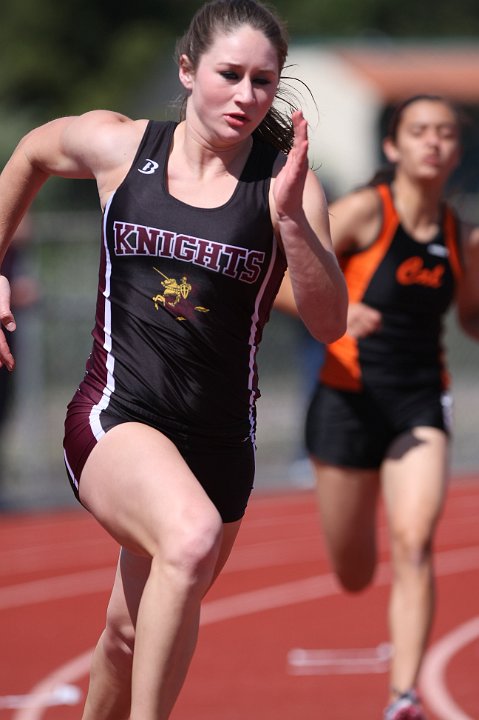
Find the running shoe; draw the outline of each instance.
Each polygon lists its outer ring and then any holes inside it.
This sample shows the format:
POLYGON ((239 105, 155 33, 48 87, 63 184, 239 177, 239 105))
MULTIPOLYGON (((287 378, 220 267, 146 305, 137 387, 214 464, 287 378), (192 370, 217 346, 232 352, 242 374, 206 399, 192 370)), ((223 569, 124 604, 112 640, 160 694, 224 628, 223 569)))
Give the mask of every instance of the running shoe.
POLYGON ((411 690, 402 694, 385 709, 384 716, 384 720, 426 720, 426 717, 422 711, 419 699, 415 691, 411 690))

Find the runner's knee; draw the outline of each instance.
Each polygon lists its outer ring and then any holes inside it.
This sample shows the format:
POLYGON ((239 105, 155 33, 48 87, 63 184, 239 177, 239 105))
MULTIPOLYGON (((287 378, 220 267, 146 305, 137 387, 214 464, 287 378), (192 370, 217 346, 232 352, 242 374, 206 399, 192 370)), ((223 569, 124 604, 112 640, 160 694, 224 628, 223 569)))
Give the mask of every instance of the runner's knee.
POLYGON ((186 521, 175 533, 166 547, 159 546, 158 556, 153 558, 153 564, 157 559, 161 563, 172 580, 188 588, 196 587, 201 590, 209 584, 215 568, 220 548, 222 536, 222 523, 218 514, 212 514, 186 521))
POLYGON ((412 527, 403 527, 394 529, 392 540, 393 542, 393 550, 396 561, 402 565, 406 565, 410 567, 420 568, 430 560, 432 549, 432 539, 429 533, 425 533, 412 527))

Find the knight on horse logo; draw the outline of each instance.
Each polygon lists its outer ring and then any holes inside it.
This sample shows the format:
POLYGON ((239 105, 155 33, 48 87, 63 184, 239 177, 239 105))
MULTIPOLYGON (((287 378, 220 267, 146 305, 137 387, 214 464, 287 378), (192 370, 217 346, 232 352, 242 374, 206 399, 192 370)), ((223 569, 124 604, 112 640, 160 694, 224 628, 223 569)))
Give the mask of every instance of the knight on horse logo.
MULTIPOLYGON (((159 293, 152 297, 156 311, 160 306, 174 308, 182 299, 187 301, 193 286, 189 283, 186 274, 181 277, 180 282, 175 278, 169 277, 156 267, 153 269, 164 278, 161 283, 164 289, 162 293, 159 293)), ((202 306, 195 306, 194 310, 205 313, 210 311, 202 306)), ((184 316, 178 315, 177 320, 186 320, 184 316)))

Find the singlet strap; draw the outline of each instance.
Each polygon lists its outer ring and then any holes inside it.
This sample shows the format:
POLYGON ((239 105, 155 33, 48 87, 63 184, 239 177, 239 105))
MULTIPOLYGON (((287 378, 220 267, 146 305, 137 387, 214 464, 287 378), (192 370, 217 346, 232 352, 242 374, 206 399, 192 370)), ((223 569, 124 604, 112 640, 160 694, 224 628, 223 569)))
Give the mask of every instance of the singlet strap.
POLYGON ((388 185, 377 185, 376 189, 381 201, 383 221, 378 236, 371 245, 349 256, 346 263, 343 267, 347 277, 350 302, 357 302, 361 301, 368 283, 387 252, 392 242, 399 223, 399 217, 394 207, 388 185))
POLYGON ((399 217, 395 207, 390 187, 387 183, 376 185, 376 189, 381 199, 383 218, 383 224, 380 233, 380 237, 386 236, 386 237, 391 238, 399 223, 399 217))

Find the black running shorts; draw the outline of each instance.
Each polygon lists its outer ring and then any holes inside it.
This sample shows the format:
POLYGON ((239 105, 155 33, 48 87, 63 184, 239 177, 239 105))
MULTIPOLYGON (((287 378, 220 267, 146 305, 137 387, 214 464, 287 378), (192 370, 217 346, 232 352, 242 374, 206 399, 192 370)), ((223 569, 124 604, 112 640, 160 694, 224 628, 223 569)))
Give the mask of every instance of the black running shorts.
POLYGON ((337 466, 366 469, 378 469, 384 459, 391 444, 398 436, 420 426, 433 427, 450 433, 451 398, 448 393, 436 388, 422 387, 407 390, 401 389, 380 388, 373 391, 349 392, 318 384, 308 410, 306 422, 306 446, 310 455, 325 463, 337 466))
MULTIPOLYGON (((150 426, 154 427, 165 435, 174 443, 187 464, 200 483, 220 514, 225 523, 238 520, 244 515, 250 494, 253 487, 255 468, 255 446, 251 437, 230 444, 208 437, 197 437, 181 433, 174 434, 149 422, 150 426)), ((94 403, 78 391, 69 405, 65 422, 64 451, 65 464, 69 481, 78 500, 81 474, 85 463, 93 448, 100 440, 92 422, 92 410, 94 403)), ((138 422, 138 418, 114 411, 110 407, 101 411, 101 429, 104 434, 118 424, 130 421, 138 422)))

